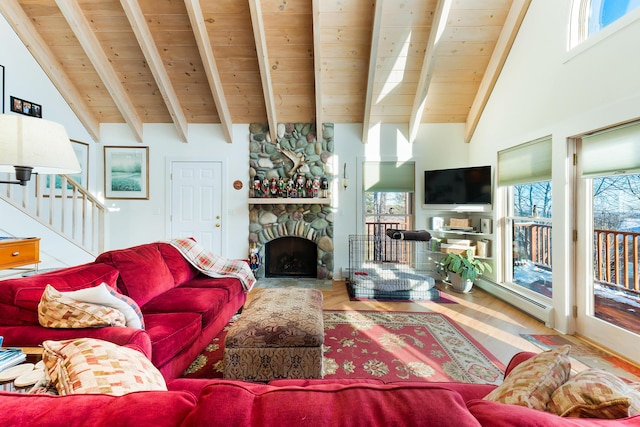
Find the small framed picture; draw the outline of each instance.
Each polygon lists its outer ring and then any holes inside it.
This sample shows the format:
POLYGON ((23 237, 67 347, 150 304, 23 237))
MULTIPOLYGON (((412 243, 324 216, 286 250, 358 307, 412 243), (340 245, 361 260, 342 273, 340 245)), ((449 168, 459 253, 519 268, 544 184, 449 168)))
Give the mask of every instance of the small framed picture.
POLYGON ((35 117, 42 118, 42 106, 39 104, 12 96, 10 96, 10 110, 17 113, 21 114, 35 117))
POLYGON ((104 146, 104 171, 105 199, 149 199, 149 180, 148 163, 149 147, 104 146))

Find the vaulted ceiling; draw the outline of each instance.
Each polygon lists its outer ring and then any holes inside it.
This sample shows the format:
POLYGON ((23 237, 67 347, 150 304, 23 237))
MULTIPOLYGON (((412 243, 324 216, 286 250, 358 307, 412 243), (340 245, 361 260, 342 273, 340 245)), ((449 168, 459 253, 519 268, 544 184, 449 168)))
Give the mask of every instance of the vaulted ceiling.
POLYGON ((364 123, 362 141, 366 142, 369 128, 379 123, 407 123, 412 140, 420 123, 466 123, 465 139, 469 141, 501 70, 531 0, 1 0, 0 10, 95 140, 99 140, 99 123, 127 123, 136 138, 142 142, 144 123, 174 123, 181 140, 188 141, 188 123, 220 123, 230 143, 232 123, 268 123, 273 135, 278 123, 295 122, 337 123, 364 123))

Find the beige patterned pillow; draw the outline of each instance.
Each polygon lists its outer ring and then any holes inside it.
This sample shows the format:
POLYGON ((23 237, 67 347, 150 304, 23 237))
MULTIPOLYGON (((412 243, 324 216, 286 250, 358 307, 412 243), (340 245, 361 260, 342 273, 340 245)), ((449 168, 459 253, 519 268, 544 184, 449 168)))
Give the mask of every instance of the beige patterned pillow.
POLYGON ((548 405, 548 411, 564 417, 599 418, 615 419, 639 414, 640 408, 640 393, 615 375, 605 371, 594 369, 590 369, 576 374, 554 392, 548 405))
POLYGON ((123 395, 134 391, 167 390, 166 384, 161 374, 143 354, 133 349, 119 346, 113 343, 101 340, 88 338, 82 338, 74 340, 54 341, 48 340, 43 343, 44 350, 43 359, 47 370, 52 382, 58 391, 59 395, 80 394, 107 394, 117 396, 123 395))
POLYGON ((523 406, 544 411, 554 391, 568 380, 571 368, 569 356, 570 346, 565 345, 539 354, 516 366, 505 379, 503 383, 486 396, 484 400, 523 406))
POLYGON ((113 326, 126 326, 126 321, 124 314, 117 309, 101 305, 78 301, 65 296, 60 293, 52 285, 47 285, 38 306, 38 319, 41 326, 49 328, 79 328, 113 326))

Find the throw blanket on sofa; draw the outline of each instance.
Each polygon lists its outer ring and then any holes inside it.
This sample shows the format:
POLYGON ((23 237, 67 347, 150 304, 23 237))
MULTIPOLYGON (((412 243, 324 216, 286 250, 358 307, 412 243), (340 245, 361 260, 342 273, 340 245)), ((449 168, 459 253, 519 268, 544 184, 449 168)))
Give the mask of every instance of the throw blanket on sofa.
POLYGON ((241 282, 246 293, 250 291, 256 280, 249 266, 246 261, 228 259, 214 254, 193 240, 189 239, 172 239, 169 243, 180 251, 187 261, 204 274, 210 277, 218 278, 230 276, 238 278, 241 282))

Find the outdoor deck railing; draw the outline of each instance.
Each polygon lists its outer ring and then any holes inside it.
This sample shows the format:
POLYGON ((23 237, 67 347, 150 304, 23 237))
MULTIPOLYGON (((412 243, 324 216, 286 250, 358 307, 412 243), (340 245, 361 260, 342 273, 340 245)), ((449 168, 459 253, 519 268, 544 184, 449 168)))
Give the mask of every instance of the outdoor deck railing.
MULTIPOLYGON (((609 287, 622 289, 640 295, 640 233, 616 230, 594 229, 594 281, 609 287)), ((518 256, 514 256, 514 262, 525 259, 543 267, 552 268, 551 253, 551 225, 539 224, 528 222, 514 224, 514 241, 520 252, 518 256)))
POLYGON ((639 257, 639 247, 640 233, 627 231, 594 229, 594 272, 596 281, 608 286, 622 288, 633 293, 640 294, 639 257))

